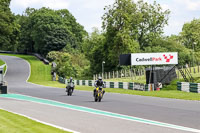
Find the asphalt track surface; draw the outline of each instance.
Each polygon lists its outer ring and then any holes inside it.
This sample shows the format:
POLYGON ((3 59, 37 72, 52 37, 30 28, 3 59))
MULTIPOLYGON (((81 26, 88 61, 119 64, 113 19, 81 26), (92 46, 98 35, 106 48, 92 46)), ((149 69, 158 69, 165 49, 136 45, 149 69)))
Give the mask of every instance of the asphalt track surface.
MULTIPOLYGON (((5 79, 8 83, 9 93, 15 93, 20 94, 57 101, 70 104, 81 106, 122 114, 161 122, 168 123, 191 128, 200 129, 200 102, 198 101, 179 100, 163 98, 150 97, 119 94, 106 93, 101 103, 95 103, 92 96, 92 92, 82 91, 75 90, 74 94, 70 97, 66 96, 64 88, 57 88, 45 87, 28 83, 26 81, 29 75, 29 64, 22 59, 16 57, 6 56, 0 56, 0 58, 6 62, 8 71, 7 71, 5 79)), ((105 116, 101 116, 77 111, 73 111, 60 108, 56 107, 50 107, 46 105, 39 105, 35 103, 31 103, 23 101, 3 99, 1 98, 0 100, 4 100, 0 106, 12 111, 21 113, 26 115, 30 115, 51 123, 75 130, 81 132, 134 132, 132 131, 141 132, 185 132, 183 131, 177 130, 161 127, 140 123, 123 120, 115 118, 110 118, 105 116), (55 117, 59 121, 52 122, 49 116, 53 117, 51 112, 54 112, 55 117), (67 120, 72 121, 70 124, 65 124, 67 120), (14 102, 10 102, 10 106, 7 104, 10 100, 14 102), (55 113, 56 111, 59 113, 55 113), (100 123, 102 123, 102 127, 100 123), (101 129, 99 128, 104 127, 101 129)))

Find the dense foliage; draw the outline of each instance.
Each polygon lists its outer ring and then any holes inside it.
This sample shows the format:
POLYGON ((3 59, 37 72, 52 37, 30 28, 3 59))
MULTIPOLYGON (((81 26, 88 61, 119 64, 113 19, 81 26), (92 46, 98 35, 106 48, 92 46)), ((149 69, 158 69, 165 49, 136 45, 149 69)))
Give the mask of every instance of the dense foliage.
POLYGON ((187 48, 191 49, 194 53, 191 54, 194 54, 194 59, 195 63, 196 63, 200 62, 200 51, 199 53, 200 49, 200 19, 194 19, 194 20, 188 23, 186 23, 183 25, 182 32, 180 34, 180 40, 183 45, 187 48))
POLYGON ((10 0, 0 0, 0 48, 3 49, 10 50, 14 50, 14 45, 11 44, 16 44, 17 39, 17 35, 19 31, 19 26, 16 22, 15 17, 11 12, 9 7, 10 3, 10 0))
POLYGON ((19 50, 21 51, 32 52, 36 52, 45 55, 49 52, 52 51, 57 51, 61 50, 68 45, 71 47, 75 48, 79 48, 83 38, 86 33, 86 32, 81 25, 77 23, 75 18, 72 15, 67 9, 59 10, 55 11, 51 9, 46 8, 42 8, 38 10, 30 8, 28 8, 23 15, 21 20, 20 23, 22 27, 21 28, 20 41, 22 45, 19 50))
POLYGON ((101 73, 102 71, 102 62, 105 62, 104 67, 104 71, 111 71, 122 68, 119 64, 119 55, 121 54, 143 52, 179 52, 179 65, 183 65, 187 63, 200 61, 200 19, 195 19, 188 23, 184 24, 182 31, 179 35, 163 36, 163 28, 167 25, 170 12, 169 10, 163 10, 160 5, 155 2, 152 5, 142 0, 135 2, 131 0, 117 0, 111 5, 106 6, 104 9, 105 12, 102 17, 102 25, 103 31, 99 31, 96 27, 93 32, 88 35, 83 26, 78 23, 73 15, 66 9, 58 10, 54 10, 47 8, 36 9, 28 7, 22 15, 16 15, 12 14, 9 7, 10 3, 10 0, 0 0, 0 46, 1 50, 7 50, 28 53, 39 53, 50 60, 56 62, 57 66, 55 70, 60 76, 67 77, 73 77, 83 79, 92 78, 92 74, 101 73))
POLYGON ((77 79, 81 78, 83 78, 81 79, 90 77, 89 68, 90 68, 89 61, 85 58, 84 54, 77 54, 75 53, 71 54, 64 52, 52 51, 48 53, 47 58, 48 60, 53 61, 57 64, 57 68, 56 66, 55 70, 60 76, 70 78, 68 77, 73 77, 77 79))

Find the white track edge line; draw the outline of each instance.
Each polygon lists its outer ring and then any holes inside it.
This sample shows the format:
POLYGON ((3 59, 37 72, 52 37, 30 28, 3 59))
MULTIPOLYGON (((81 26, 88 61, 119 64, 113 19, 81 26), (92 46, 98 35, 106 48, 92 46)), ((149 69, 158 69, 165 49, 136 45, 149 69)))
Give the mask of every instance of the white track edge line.
POLYGON ((12 111, 11 110, 0 107, 0 109, 5 110, 11 113, 19 115, 30 119, 40 123, 54 127, 65 131, 76 133, 81 133, 70 129, 59 126, 45 122, 34 118, 23 114, 12 111))

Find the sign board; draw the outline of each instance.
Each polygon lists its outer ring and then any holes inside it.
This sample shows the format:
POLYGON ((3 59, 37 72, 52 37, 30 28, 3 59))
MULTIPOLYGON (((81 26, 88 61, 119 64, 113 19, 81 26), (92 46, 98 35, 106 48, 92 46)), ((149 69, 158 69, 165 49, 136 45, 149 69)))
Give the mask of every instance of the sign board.
POLYGON ((167 52, 165 53, 137 53, 131 54, 131 65, 161 65, 174 64, 178 64, 178 53, 176 52, 167 52))
POLYGON ((122 65, 131 65, 131 54, 121 54, 119 58, 119 64, 122 65))

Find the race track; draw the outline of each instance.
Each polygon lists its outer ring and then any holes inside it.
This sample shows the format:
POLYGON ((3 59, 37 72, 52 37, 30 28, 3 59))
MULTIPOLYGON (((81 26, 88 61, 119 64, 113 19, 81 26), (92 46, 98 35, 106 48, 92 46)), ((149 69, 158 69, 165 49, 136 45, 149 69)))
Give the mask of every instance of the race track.
MULTIPOLYGON (((29 65, 25 60, 16 57, 8 56, 4 56, 0 55, 0 58, 6 62, 7 66, 7 72, 5 78, 8 84, 9 89, 9 93, 13 93, 31 96, 39 98, 47 99, 57 101, 64 103, 69 104, 87 107, 100 110, 136 117, 172 124, 196 129, 200 129, 200 101, 193 101, 181 100, 162 98, 139 96, 119 94, 106 93, 101 103, 95 103, 92 96, 92 92, 82 91, 75 90, 74 94, 70 97, 66 96, 64 88, 57 88, 45 87, 25 82, 28 79, 30 70, 29 65)), ((47 112, 51 110, 55 112, 60 112, 55 114, 58 122, 53 122, 54 124, 81 132, 116 132, 133 132, 134 130, 137 132, 170 132, 179 132, 181 133, 185 131, 141 123, 114 118, 77 111, 44 105, 41 108, 41 104, 32 103, 25 101, 16 100, 16 101, 4 98, 0 98, 0 101, 5 101, 0 103, 0 107, 6 109, 23 114, 39 119, 52 123, 52 121, 46 118, 53 117, 50 111, 49 115, 47 112), (103 129, 97 131, 94 127, 98 127, 99 123, 103 123, 103 129), (70 124, 65 124, 64 120, 71 120, 70 124), (33 113, 37 110, 37 115, 33 113), (23 106, 25 111, 21 110, 23 106), (44 110, 49 110, 45 113, 44 110)))

